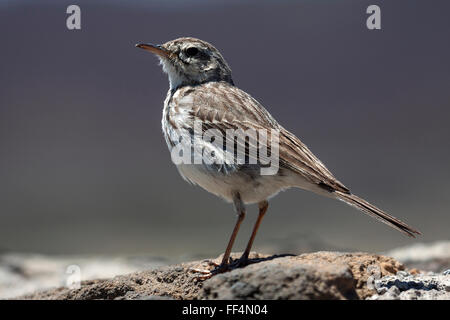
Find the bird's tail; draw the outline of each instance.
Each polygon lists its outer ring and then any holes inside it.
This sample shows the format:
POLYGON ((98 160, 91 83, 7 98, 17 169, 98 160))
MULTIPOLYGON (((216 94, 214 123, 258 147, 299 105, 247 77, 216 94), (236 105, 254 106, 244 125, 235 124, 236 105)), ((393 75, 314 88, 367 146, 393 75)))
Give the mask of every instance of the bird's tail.
POLYGON ((371 204, 355 195, 346 193, 339 191, 335 191, 334 193, 338 199, 350 205, 355 207, 363 212, 368 215, 386 224, 411 237, 415 237, 415 234, 422 234, 417 230, 409 226, 400 220, 390 215, 371 204))

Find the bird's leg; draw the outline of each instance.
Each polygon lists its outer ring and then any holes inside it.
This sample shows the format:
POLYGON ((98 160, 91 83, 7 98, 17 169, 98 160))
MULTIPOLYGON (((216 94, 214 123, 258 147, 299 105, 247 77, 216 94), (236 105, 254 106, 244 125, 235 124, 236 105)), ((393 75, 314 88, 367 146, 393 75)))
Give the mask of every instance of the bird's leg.
POLYGON ((240 267, 244 266, 248 264, 248 258, 255 238, 260 225, 263 218, 268 208, 268 202, 265 200, 259 203, 259 212, 258 217, 255 223, 251 236, 249 240, 246 248, 244 252, 240 258, 232 263, 233 268, 234 267, 240 267))
POLYGON ((228 269, 228 264, 231 252, 234 242, 239 230, 241 224, 245 217, 245 207, 241 199, 239 194, 237 193, 234 197, 234 204, 237 216, 237 220, 231 236, 230 238, 224 254, 223 257, 221 264, 218 268, 220 269, 223 268, 228 269))
POLYGON ((259 212, 258 217, 255 223, 251 236, 249 240, 246 248, 241 258, 248 259, 253 243, 260 225, 263 218, 268 208, 268 203, 266 200, 259 203, 259 212))
POLYGON ((192 269, 192 271, 204 274, 196 278, 199 280, 205 280, 211 277, 216 274, 226 272, 229 268, 229 261, 231 252, 234 242, 239 230, 241 224, 245 217, 245 207, 240 197, 239 193, 236 193, 233 199, 235 208, 237 215, 237 220, 230 238, 224 254, 222 260, 221 264, 211 271, 195 269, 192 269))

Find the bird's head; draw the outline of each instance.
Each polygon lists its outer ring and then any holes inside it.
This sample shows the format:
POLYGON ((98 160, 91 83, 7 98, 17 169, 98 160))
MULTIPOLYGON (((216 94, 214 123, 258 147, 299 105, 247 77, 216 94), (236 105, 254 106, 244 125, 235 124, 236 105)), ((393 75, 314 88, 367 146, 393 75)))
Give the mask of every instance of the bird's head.
POLYGON ((171 89, 175 89, 181 86, 188 85, 196 85, 212 81, 225 81, 233 84, 231 74, 231 70, 219 51, 212 45, 204 41, 193 38, 179 38, 159 45, 140 43, 135 46, 149 51, 158 56, 163 67, 164 72, 168 74, 171 89))

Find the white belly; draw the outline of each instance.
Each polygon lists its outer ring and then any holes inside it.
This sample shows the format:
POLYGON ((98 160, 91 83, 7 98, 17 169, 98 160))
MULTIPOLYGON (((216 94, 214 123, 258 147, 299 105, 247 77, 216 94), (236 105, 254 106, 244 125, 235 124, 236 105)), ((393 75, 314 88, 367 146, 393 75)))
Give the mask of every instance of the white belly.
POLYGON ((213 170, 209 170, 205 165, 182 164, 177 166, 180 173, 186 180, 201 187, 209 192, 230 202, 232 201, 234 192, 239 192, 242 200, 245 204, 251 204, 260 202, 274 196, 279 192, 288 188, 294 186, 289 177, 283 176, 253 176, 237 171, 228 174, 224 174, 213 170))

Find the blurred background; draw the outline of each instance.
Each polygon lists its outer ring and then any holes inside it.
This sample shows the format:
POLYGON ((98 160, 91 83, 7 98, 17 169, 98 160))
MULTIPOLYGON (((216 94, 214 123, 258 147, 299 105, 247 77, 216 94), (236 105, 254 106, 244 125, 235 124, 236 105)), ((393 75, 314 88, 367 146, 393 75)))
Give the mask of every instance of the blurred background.
MULTIPOLYGON (((260 101, 282 125, 300 137, 340 180, 353 191, 423 232, 419 240, 413 240, 339 202, 296 189, 283 192, 273 199, 255 242, 255 251, 283 253, 335 249, 379 252, 413 243, 449 239, 450 175, 450 55, 448 1, 376 1, 381 8, 381 30, 368 30, 366 9, 374 1, 136 1, 64 1, 0 0, 0 247, 3 252, 54 254, 151 255, 179 260, 189 257, 210 257, 222 254, 235 222, 232 206, 199 188, 184 183, 172 163, 160 127, 163 103, 169 83, 152 55, 134 47, 137 42, 162 43, 181 36, 194 36, 210 42, 220 50, 232 68, 235 84, 260 101), (70 31, 66 27, 66 7, 75 3, 81 7, 81 30, 70 31)), ((251 207, 233 250, 244 250, 256 215, 257 207, 251 207)))

